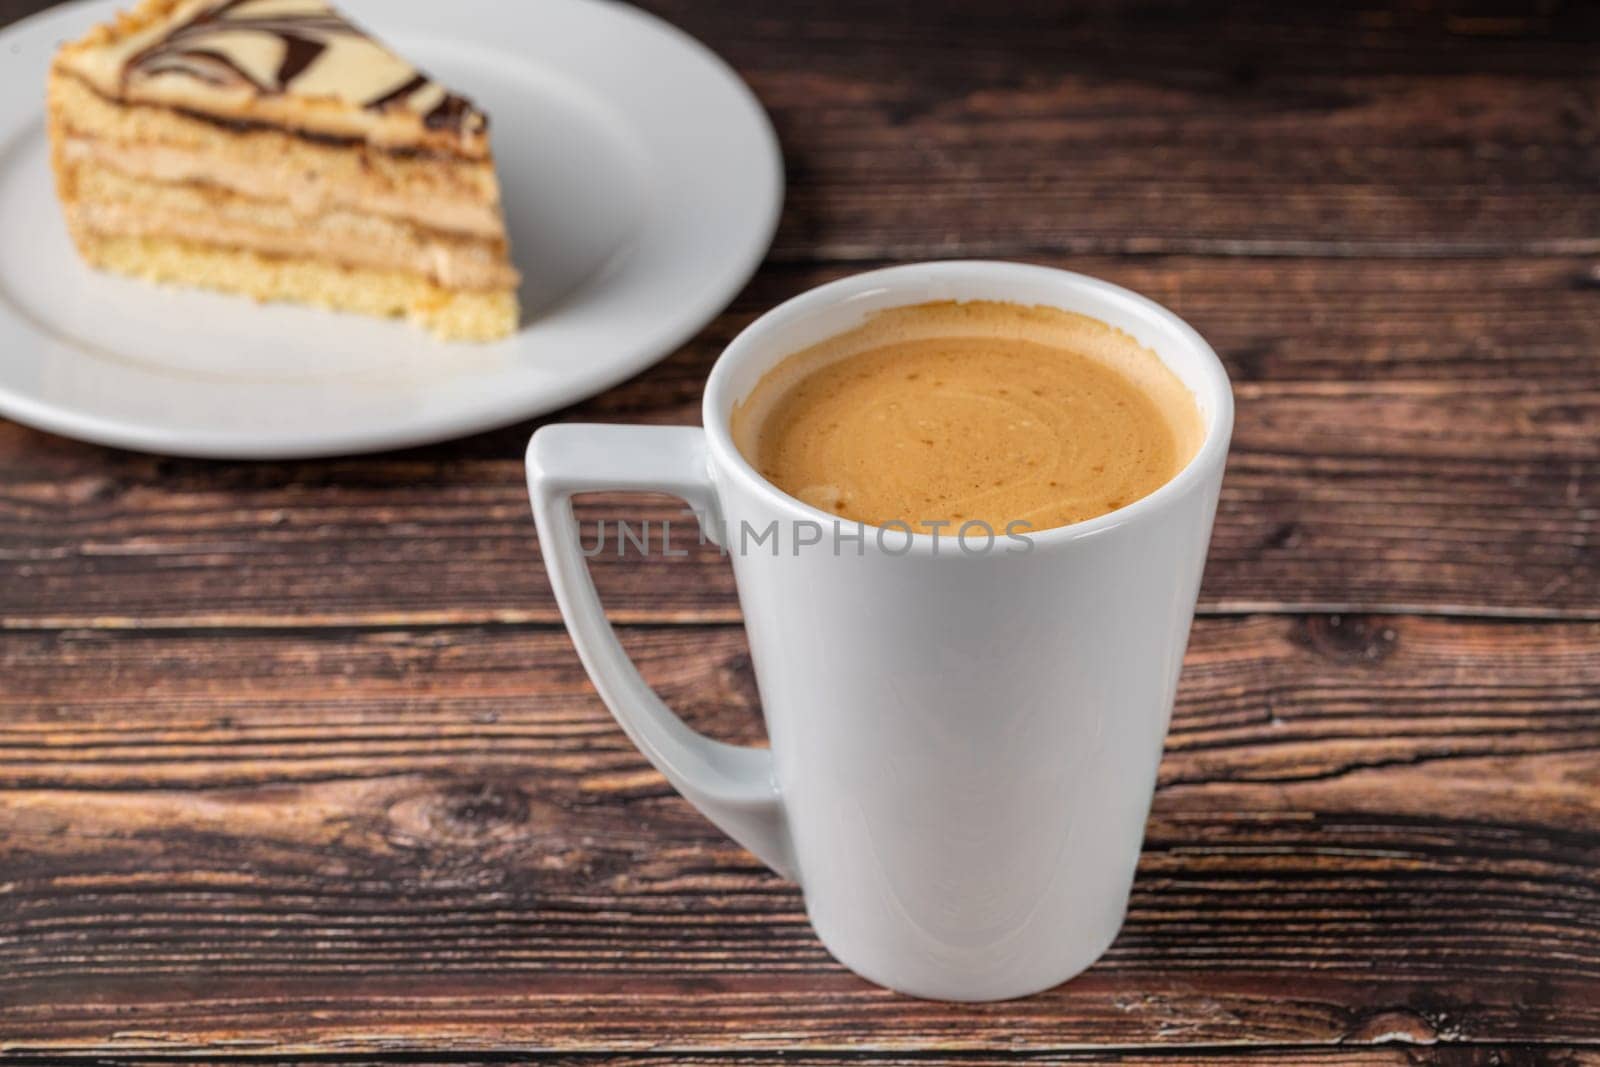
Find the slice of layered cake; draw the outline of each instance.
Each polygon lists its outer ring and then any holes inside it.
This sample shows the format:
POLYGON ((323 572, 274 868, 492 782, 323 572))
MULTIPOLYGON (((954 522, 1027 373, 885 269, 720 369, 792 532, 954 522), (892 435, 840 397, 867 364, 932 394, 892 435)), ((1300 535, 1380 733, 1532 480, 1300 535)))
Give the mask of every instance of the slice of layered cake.
POLYGON ((484 113, 461 96, 451 93, 318 0, 143 0, 132 11, 60 50, 49 77, 49 118, 58 188, 72 236, 86 260, 98 267, 149 279, 382 316, 404 316, 447 339, 492 340, 514 333, 520 313, 484 113))

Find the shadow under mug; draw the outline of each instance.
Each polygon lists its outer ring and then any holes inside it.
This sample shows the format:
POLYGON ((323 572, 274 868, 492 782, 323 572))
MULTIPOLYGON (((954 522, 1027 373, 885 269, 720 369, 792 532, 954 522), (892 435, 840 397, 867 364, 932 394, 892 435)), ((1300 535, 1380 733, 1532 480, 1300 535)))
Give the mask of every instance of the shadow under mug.
POLYGON ((1052 987, 1088 967, 1110 946, 1124 918, 1202 573, 1233 425, 1233 399, 1226 372, 1208 343, 1173 313, 1127 290, 1089 277, 1043 267, 993 262, 940 262, 875 271, 824 285, 768 312, 732 341, 709 377, 700 428, 557 425, 539 429, 527 450, 528 479, 545 565, 573 642, 599 694, 633 742, 689 802, 773 869, 801 886, 812 925, 834 957, 869 980, 920 997, 969 1001, 1015 998, 1052 987), (783 357, 852 328, 883 308, 946 300, 1003 301, 1079 312, 1118 327, 1155 352, 1195 395, 1208 430, 1198 455, 1157 492, 1106 516, 987 547, 847 523, 783 493, 760 476, 735 449, 728 426, 733 407, 783 357), (602 611, 580 545, 570 497, 590 491, 659 491, 683 498, 732 560, 771 750, 727 745, 692 731, 648 688, 619 645, 602 611))

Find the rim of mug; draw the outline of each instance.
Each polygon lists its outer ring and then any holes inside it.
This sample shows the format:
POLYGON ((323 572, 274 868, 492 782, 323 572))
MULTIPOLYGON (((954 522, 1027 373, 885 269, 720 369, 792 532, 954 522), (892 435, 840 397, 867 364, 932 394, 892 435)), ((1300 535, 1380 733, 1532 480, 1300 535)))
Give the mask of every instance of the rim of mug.
MULTIPOLYGON (((975 272, 1050 280, 1080 290, 1089 290, 1132 311, 1135 316, 1157 320, 1173 330, 1198 354, 1216 404, 1200 448, 1186 466, 1154 492, 1112 512, 1071 524, 1026 533, 1037 548, 1066 543, 1097 535, 1163 509, 1169 503, 1185 495, 1217 465, 1225 460, 1231 441, 1234 418, 1234 397, 1228 372, 1213 348, 1190 324, 1168 308, 1132 290, 1089 275, 1048 266, 996 260, 946 260, 897 265, 848 276, 810 289, 772 308, 743 329, 724 350, 709 375, 702 404, 702 422, 713 454, 732 475, 765 495, 796 518, 826 524, 852 521, 812 506, 782 490, 756 470, 733 443, 729 420, 736 398, 727 396, 732 369, 757 353, 763 336, 776 328, 847 300, 865 298, 904 282, 968 278, 975 272)), ((936 554, 935 543, 958 535, 907 533, 896 527, 897 545, 907 542, 911 554, 936 554)), ((924 297, 884 308, 926 302, 924 297)), ((862 523, 865 530, 889 529, 862 523)))

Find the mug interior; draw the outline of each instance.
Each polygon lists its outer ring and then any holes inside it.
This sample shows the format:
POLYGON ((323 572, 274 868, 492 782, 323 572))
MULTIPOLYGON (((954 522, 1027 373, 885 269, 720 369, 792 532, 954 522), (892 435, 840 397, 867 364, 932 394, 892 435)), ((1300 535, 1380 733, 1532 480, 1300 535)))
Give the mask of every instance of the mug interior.
POLYGON ((1232 432, 1233 397, 1226 371, 1214 351, 1194 329, 1163 306, 1122 287, 1081 274, 1033 265, 978 261, 952 261, 893 267, 849 277, 814 289, 775 308, 745 329, 728 347, 712 371, 705 393, 703 421, 713 453, 723 468, 754 481, 784 501, 802 518, 830 520, 836 518, 786 495, 751 467, 734 445, 729 424, 736 405, 747 397, 766 373, 789 356, 855 328, 877 311, 938 301, 991 301, 1051 307, 1088 316, 1125 332, 1157 355, 1193 394, 1205 427, 1205 439, 1188 465, 1155 493, 1107 515, 1039 533, 1046 536, 1096 525, 1133 509, 1149 506, 1224 458, 1232 432))

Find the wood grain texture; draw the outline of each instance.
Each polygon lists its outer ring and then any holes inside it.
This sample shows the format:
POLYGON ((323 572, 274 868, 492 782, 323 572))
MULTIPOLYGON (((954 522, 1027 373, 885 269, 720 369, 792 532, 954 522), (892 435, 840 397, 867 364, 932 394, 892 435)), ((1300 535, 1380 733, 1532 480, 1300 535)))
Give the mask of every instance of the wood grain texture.
MULTIPOLYGON (((813 0, 759 8, 681 0, 649 0, 644 4, 708 43, 742 72, 772 114, 784 146, 791 188, 775 258, 800 262, 1105 252, 1416 256, 1600 252, 1600 199, 1592 195, 1600 168, 1600 18, 1588 3, 1550 3, 1486 13, 1482 4, 1404 2, 1385 5, 1157 2, 1054 4, 813 0)), ((45 7, 39 0, 3 0, 0 21, 45 7)))
POLYGON ((45 10, 50 7, 55 6, 57 0, 0 0, 0 26, 8 25, 25 17, 45 10))
POLYGON ((653 0, 647 5, 713 45, 746 76, 775 117, 793 179, 777 258, 798 261, 1087 252, 1431 256, 1445 254, 1600 253, 1600 72, 1595 64, 1600 22, 1591 4, 1497 5, 1403 2, 1382 5, 1158 2, 1058 4, 809 0, 760 10, 682 0, 653 0))
MULTIPOLYGON (((797 893, 703 823, 643 761, 597 705, 559 632, 513 628, 142 636, 90 632, 5 635, 0 732, 0 1048, 65 1052, 245 1050, 352 1053, 418 1048, 664 1049, 852 1049, 869 1033, 871 1050, 1069 1049, 1084 1035, 1115 1045, 1584 1041, 1600 1031, 1600 846, 1591 830, 1600 811, 1600 626, 1377 617, 1262 617, 1204 620, 1197 627, 1127 928, 1106 959, 1081 980, 1029 1001, 971 1009, 911 1002, 866 985, 833 964, 808 930, 797 893)), ((760 739, 743 633, 732 627, 631 629, 624 636, 647 678, 697 725, 731 741, 760 739)))
MULTIPOLYGON (((256 1067, 304 1067, 307 1063, 344 1067, 402 1067, 419 1064, 440 1067, 473 1067, 479 1065, 536 1064, 546 1067, 660 1067, 663 1063, 690 1067, 767 1067, 778 1062, 789 1067, 924 1067, 932 1062, 947 1067, 994 1067, 1010 1063, 1172 1067, 1176 1064, 1201 1064, 1210 1067, 1281 1067, 1285 1064, 1324 1067, 1591 1067, 1600 1063, 1600 1050, 1580 1045, 1531 1043, 1410 1044, 1398 1038, 1384 1047, 1267 1046, 1258 1048, 1186 1046, 1179 1050, 1061 1048, 1038 1054, 972 1051, 925 1053, 898 1053, 859 1049, 822 1052, 743 1052, 722 1050, 615 1053, 578 1053, 531 1050, 463 1052, 320 1055, 316 1058, 250 1054, 247 1062, 256 1067)), ((124 1067, 215 1067, 240 1061, 211 1055, 117 1054, 65 1060, 27 1055, 6 1057, 6 1062, 24 1067, 53 1067, 64 1062, 124 1067)))
MULTIPOLYGON (((644 0, 730 59, 771 110, 788 156, 790 195, 771 261, 728 312, 651 372, 555 418, 690 424, 715 353, 762 310, 810 286, 862 267, 931 256, 1005 256, 1069 266, 1143 290, 1192 320, 1219 348, 1239 388, 1239 433, 1197 625, 1128 924, 1106 959, 1079 981, 1024 1002, 963 1008, 905 1000, 856 980, 829 959, 807 927, 798 893, 717 834, 667 788, 600 708, 559 628, 528 519, 519 458, 532 422, 430 449, 324 463, 214 464, 130 456, 0 424, 0 1059, 17 1063, 642 1064, 1183 1063, 1527 1067, 1600 1062, 1600 622, 1600 383, 1600 7, 1572 3, 1206 4, 1188 0, 1087 0, 1064 7, 1013 0, 814 0, 750 5, 644 0)), ((729 741, 760 741, 758 705, 725 561, 701 553, 599 562, 600 586, 647 678, 695 724, 729 741)), ((586 519, 677 517, 667 502, 598 498, 586 519)), ((46 4, 0 0, 0 25, 46 4)))
MULTIPOLYGON (((1238 382, 1239 422, 1201 607, 1206 611, 1341 609, 1590 617, 1600 611, 1600 286, 1587 285, 1586 261, 1569 259, 1435 263, 1180 260, 1056 260, 1140 288, 1191 318, 1222 352, 1238 382)), ((11 626, 262 625, 557 621, 528 511, 519 456, 531 424, 434 448, 345 461, 247 465, 161 460, 71 443, 10 426, 0 429, 0 617, 11 626)), ((569 420, 696 422, 703 378, 723 344, 764 307, 842 272, 835 268, 771 268, 700 338, 633 381, 558 417, 569 420)), ((594 570, 611 612, 630 621, 727 621, 737 618, 729 568, 708 548, 687 559, 601 557, 594 570)), ((681 520, 677 504, 632 498, 589 507, 590 544, 598 522, 681 520)))

